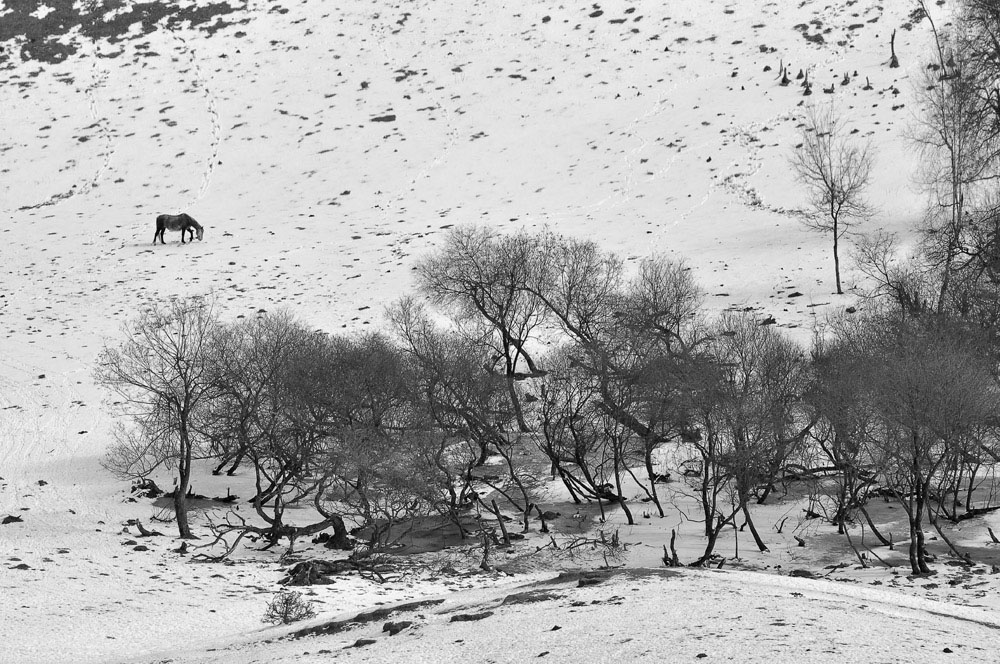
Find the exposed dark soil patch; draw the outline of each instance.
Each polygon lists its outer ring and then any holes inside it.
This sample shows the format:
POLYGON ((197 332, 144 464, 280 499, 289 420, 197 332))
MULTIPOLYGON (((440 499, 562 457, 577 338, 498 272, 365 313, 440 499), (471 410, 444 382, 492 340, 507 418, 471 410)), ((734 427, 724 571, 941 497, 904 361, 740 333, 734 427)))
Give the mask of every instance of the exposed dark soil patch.
MULTIPOLYGON (((225 2, 197 5, 183 6, 174 0, 152 0, 148 2, 128 2, 124 0, 104 0, 99 3, 83 3, 84 7, 74 8, 74 0, 48 0, 43 4, 53 10, 43 15, 39 10, 41 3, 34 0, 9 0, 4 4, 8 11, 0 21, 0 43, 17 39, 20 47, 18 54, 21 60, 54 63, 63 61, 78 51, 78 42, 82 40, 102 40, 112 44, 149 34, 158 28, 157 23, 164 21, 162 29, 169 30, 186 23, 210 33, 228 24, 221 18, 240 10, 225 2), (142 30, 130 33, 130 27, 139 23, 142 30)), ((14 56, 13 49, 6 47, 0 50, 0 65, 14 56)))
POLYGON ((500 605, 504 606, 522 604, 527 604, 558 599, 562 598, 564 595, 551 591, 539 589, 512 594, 505 597, 500 605))
POLYGON ((360 613, 353 618, 331 622, 293 632, 288 638, 301 638, 307 636, 338 633, 360 625, 383 620, 395 614, 438 605, 442 603, 444 599, 432 599, 411 602, 360 613))
POLYGON ((482 620, 495 614, 491 611, 484 611, 484 612, 469 614, 457 614, 451 617, 450 622, 470 622, 482 620))

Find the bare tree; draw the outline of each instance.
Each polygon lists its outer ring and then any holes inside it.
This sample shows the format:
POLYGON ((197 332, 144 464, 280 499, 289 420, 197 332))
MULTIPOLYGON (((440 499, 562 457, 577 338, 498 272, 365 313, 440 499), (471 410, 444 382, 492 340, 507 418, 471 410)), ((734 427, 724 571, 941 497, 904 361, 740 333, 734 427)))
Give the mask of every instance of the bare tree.
POLYGON ((354 338, 332 336, 313 331, 283 314, 269 314, 257 320, 232 326, 218 350, 227 356, 217 361, 218 403, 205 427, 213 437, 243 439, 257 485, 252 504, 258 520, 251 523, 233 514, 213 527, 219 541, 226 540, 226 551, 213 560, 230 555, 243 537, 263 538, 271 548, 285 537, 293 547, 295 540, 332 527, 333 534, 326 546, 351 549, 345 518, 352 518, 360 526, 374 526, 376 539, 388 534, 395 521, 411 515, 422 506, 414 498, 410 454, 404 445, 410 426, 412 375, 400 351, 378 333, 354 338), (287 523, 288 509, 309 500, 320 517, 308 522, 287 523))
POLYGON ((948 466, 957 463, 996 461, 995 434, 998 418, 995 365, 985 337, 976 329, 931 312, 919 317, 891 311, 879 312, 855 322, 841 321, 836 325, 839 347, 854 356, 851 365, 859 374, 856 386, 871 409, 872 421, 860 442, 866 448, 860 453, 869 460, 882 483, 906 513, 909 529, 909 561, 914 574, 930 572, 923 528, 928 521, 955 550, 937 523, 949 490, 948 484, 961 477, 948 466))
POLYGON ((428 478, 430 472, 425 465, 427 448, 440 449, 441 436, 432 431, 420 393, 415 366, 403 350, 384 335, 376 333, 352 337, 331 337, 326 340, 321 372, 325 376, 319 408, 326 413, 317 420, 317 427, 323 434, 324 463, 319 472, 330 487, 323 499, 324 512, 330 519, 339 510, 362 527, 370 528, 370 543, 380 546, 396 534, 398 524, 430 513, 435 502, 440 496, 428 478))
POLYGON ((763 503, 776 480, 801 446, 814 423, 813 419, 802 416, 802 399, 806 384, 806 364, 800 349, 770 326, 761 325, 750 313, 724 312, 717 324, 713 352, 720 369, 721 382, 713 393, 721 407, 716 408, 713 426, 716 435, 722 443, 723 464, 732 476, 739 505, 757 545, 763 552, 766 548, 754 525, 749 508, 750 501, 755 497, 763 503))
POLYGON ((618 343, 606 343, 615 357, 614 389, 605 388, 605 393, 613 393, 622 410, 628 410, 642 426, 629 426, 634 439, 629 441, 630 458, 626 468, 637 484, 653 502, 662 517, 664 513, 657 490, 657 480, 663 469, 655 468, 654 459, 661 447, 668 442, 681 440, 693 433, 688 409, 693 377, 701 374, 708 357, 709 333, 698 316, 704 297, 686 264, 659 256, 654 256, 641 262, 636 276, 629 282, 617 313, 619 328, 608 335, 618 343), (633 460, 645 468, 645 481, 641 481, 631 470, 633 460))
POLYGON ((849 233, 853 224, 871 214, 863 193, 870 181, 873 159, 869 145, 851 142, 848 138, 844 122, 834 111, 832 106, 822 107, 810 106, 800 133, 801 144, 791 156, 790 162, 797 178, 808 190, 811 213, 803 219, 806 227, 814 231, 830 235, 832 239, 837 294, 842 294, 839 248, 841 238, 849 233))
POLYGON ((216 388, 207 408, 203 409, 197 424, 212 446, 211 452, 219 459, 213 474, 219 474, 228 463, 227 475, 234 475, 240 464, 252 448, 259 448, 263 432, 261 420, 296 349, 301 350, 302 341, 312 333, 287 313, 280 312, 261 315, 221 327, 216 337, 212 353, 212 373, 216 388))
POLYGON ((915 316, 933 310, 939 290, 936 282, 937 274, 920 260, 901 257, 897 235, 877 231, 862 236, 857 244, 856 262, 858 268, 871 282, 862 292, 863 296, 873 301, 888 300, 902 312, 915 316))
POLYGON ((505 391, 508 385, 503 377, 488 371, 489 362, 483 346, 463 335, 443 330, 435 326, 424 309, 410 299, 402 299, 389 309, 389 318, 403 342, 403 349, 417 368, 417 386, 432 427, 448 435, 439 438, 439 445, 425 450, 420 454, 434 466, 435 483, 441 487, 447 499, 442 505, 444 510, 461 529, 457 510, 471 490, 472 467, 482 466, 491 452, 498 452, 509 445, 506 433, 516 416, 505 391), (470 457, 463 445, 455 445, 455 441, 465 441, 465 446, 478 447, 478 453, 470 457))
POLYGON ((466 333, 491 349, 490 368, 498 367, 500 373, 506 377, 509 395, 520 429, 525 432, 528 428, 515 385, 516 381, 541 375, 528 346, 533 332, 545 319, 547 310, 537 296, 526 287, 536 279, 530 270, 538 264, 533 258, 536 243, 533 237, 525 234, 501 235, 485 227, 463 226, 450 230, 443 248, 421 260, 416 267, 419 288, 436 302, 455 314, 460 324, 469 326, 466 333))
MULTIPOLYGON (((813 377, 806 400, 819 418, 810 436, 818 448, 817 452, 828 461, 832 474, 826 476, 835 489, 826 499, 833 504, 826 512, 841 534, 846 534, 855 515, 861 512, 873 533, 884 545, 889 543, 874 524, 866 508, 869 491, 878 483, 877 466, 870 456, 871 449, 867 442, 873 438, 878 419, 874 405, 867 392, 865 359, 851 343, 851 337, 829 339, 817 333, 812 354, 813 377)), ((857 317, 851 319, 846 317, 837 318, 836 325, 844 329, 859 323, 857 317)), ((815 468, 810 474, 815 476, 828 468, 815 468)), ((822 505, 825 501, 821 498, 816 501, 822 505)))
POLYGON ((988 29, 978 33, 974 22, 959 20, 946 31, 938 30, 925 3, 920 1, 934 34, 936 47, 917 92, 920 114, 911 138, 922 153, 922 182, 930 197, 930 204, 923 233, 925 258, 940 271, 939 289, 936 310, 940 313, 949 306, 950 291, 956 274, 963 269, 963 255, 967 254, 967 235, 972 218, 971 213, 1000 173, 1000 134, 997 113, 1000 109, 1000 100, 995 89, 995 47, 988 29))
POLYGON ((173 498, 179 534, 181 538, 194 538, 188 520, 186 496, 190 483, 192 464, 200 444, 193 426, 196 411, 204 405, 212 389, 210 359, 213 338, 218 326, 211 299, 199 297, 171 300, 167 305, 153 304, 147 307, 135 321, 124 325, 124 340, 117 346, 105 346, 99 356, 94 379, 116 398, 115 408, 127 423, 117 429, 116 442, 105 461, 109 470, 122 477, 141 477, 161 465, 176 465, 177 481, 173 498))
POLYGON ((592 467, 592 459, 598 454, 603 441, 595 422, 596 402, 600 399, 598 386, 592 375, 584 370, 575 358, 573 347, 562 347, 547 355, 549 370, 539 386, 540 397, 535 405, 540 434, 535 440, 540 450, 549 459, 552 477, 558 475, 576 504, 598 496, 597 487, 602 483, 592 467))

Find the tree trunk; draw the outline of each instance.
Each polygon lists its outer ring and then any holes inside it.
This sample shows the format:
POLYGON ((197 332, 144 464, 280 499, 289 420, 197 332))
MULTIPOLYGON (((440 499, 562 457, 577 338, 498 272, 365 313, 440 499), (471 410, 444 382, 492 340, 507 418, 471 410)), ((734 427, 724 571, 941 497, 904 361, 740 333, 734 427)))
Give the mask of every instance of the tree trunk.
POLYGON ((910 543, 908 549, 908 556, 912 572, 916 574, 928 574, 932 571, 926 563, 925 541, 922 529, 922 520, 924 505, 923 487, 918 487, 911 501, 912 506, 909 517, 910 543))
POLYGON ((974 468, 970 469, 970 473, 965 500, 965 508, 966 512, 972 512, 973 494, 975 487, 975 478, 981 465, 977 464, 974 468))
POLYGON ((334 531, 332 538, 327 543, 327 548, 335 548, 343 550, 351 550, 353 547, 348 537, 348 533, 343 519, 339 516, 332 516, 328 518, 332 523, 334 531))
POLYGON ((233 476, 244 458, 248 449, 246 445, 241 447, 241 448, 235 459, 230 467, 225 473, 229 476, 233 476))
POLYGON ((477 469, 485 465, 488 459, 489 455, 489 448, 487 444, 479 440, 480 453, 478 458, 475 464, 474 464, 477 469))
POLYGON ((713 526, 710 520, 707 534, 708 540, 706 547, 701 557, 689 565, 692 567, 699 567, 705 565, 710 559, 718 540, 718 537, 724 527, 735 517, 738 510, 730 514, 727 518, 723 518, 720 514, 713 526))
POLYGON ((845 535, 845 521, 848 511, 848 496, 847 479, 845 475, 845 481, 840 484, 837 497, 837 509, 835 518, 838 528, 838 534, 845 535))
MULTIPOLYGON (((920 566, 919 553, 919 548, 920 544, 917 537, 919 530, 919 523, 914 514, 914 508, 911 508, 908 521, 910 540, 908 548, 908 560, 911 566, 912 573, 921 575, 922 571, 920 566)), ((911 500, 911 506, 913 501, 911 500)))
POLYGON ((217 476, 221 474, 225 465, 230 462, 233 457, 229 456, 224 456, 216 467, 212 471, 212 476, 217 476))
POLYGON ((635 525, 633 516, 631 512, 627 506, 625 500, 623 496, 619 496, 618 502, 621 507, 625 513, 627 520, 627 525, 635 525))
POLYGON ((653 467, 652 458, 652 451, 648 442, 645 451, 645 464, 648 478, 649 478, 651 491, 650 496, 656 507, 661 518, 666 515, 662 507, 657 493, 656 486, 655 472, 653 467))
POLYGON ((491 500, 492 509, 498 521, 499 527, 502 533, 504 545, 509 547, 510 543, 510 538, 502 516, 495 500, 491 500))
POLYGON ((874 523, 866 508, 862 506, 860 509, 868 524, 870 529, 883 546, 890 546, 891 542, 883 536, 874 523))
POLYGON ((712 484, 709 477, 709 473, 710 467, 707 455, 703 455, 703 466, 702 479, 700 488, 700 497, 704 516, 705 530, 706 537, 710 537, 713 531, 712 521, 715 511, 715 496, 713 495, 712 500, 708 499, 712 489, 712 484))
POLYGON ((180 456, 178 463, 178 483, 174 495, 174 508, 180 539, 195 539, 189 525, 187 510, 187 494, 190 482, 192 455, 191 443, 187 429, 182 425, 179 432, 180 456))
POLYGON ((959 167, 956 162, 955 147, 950 145, 951 159, 952 194, 951 213, 952 221, 948 230, 947 247, 944 265, 942 271, 942 279, 937 309, 938 314, 943 312, 950 286, 953 262, 957 253, 962 234, 962 224, 963 202, 962 184, 957 175, 959 167))
POLYGON ((706 547, 701 557, 689 565, 695 567, 699 567, 705 565, 710 559, 715 547, 721 527, 717 528, 713 528, 709 523, 708 534, 708 542, 706 543, 706 547))
POLYGON ((634 519, 632 514, 626 504, 622 489, 621 478, 621 468, 623 464, 623 459, 616 442, 616 447, 614 455, 615 471, 615 485, 618 498, 618 502, 626 515, 628 525, 634 525, 634 519))
POLYGON ((760 552, 769 552, 768 548, 760 536, 751 517, 750 512, 747 506, 749 500, 747 499, 741 507, 746 519, 746 523, 749 527, 751 533, 760 552))
POLYGON ((836 219, 833 220, 833 256, 835 265, 836 293, 841 296, 843 293, 841 282, 839 254, 839 240, 838 236, 839 232, 838 223, 836 219))
POLYGON ((567 471, 560 466, 557 466, 560 478, 570 494, 572 499, 575 504, 581 504, 582 500, 573 483, 576 479, 567 471))
MULTIPOLYGON (((771 481, 765 486, 763 491, 755 503, 759 505, 764 505, 770 494, 775 488, 775 482, 771 481)), ((786 494, 787 496, 787 489, 786 494)))
POLYGON ((188 521, 187 514, 186 487, 182 489, 179 484, 174 496, 174 509, 180 538, 185 539, 194 539, 188 521))
POLYGON ((509 374, 506 377, 508 392, 520 432, 523 433, 529 433, 530 429, 524 417, 523 410, 515 388, 515 380, 513 375, 509 374))

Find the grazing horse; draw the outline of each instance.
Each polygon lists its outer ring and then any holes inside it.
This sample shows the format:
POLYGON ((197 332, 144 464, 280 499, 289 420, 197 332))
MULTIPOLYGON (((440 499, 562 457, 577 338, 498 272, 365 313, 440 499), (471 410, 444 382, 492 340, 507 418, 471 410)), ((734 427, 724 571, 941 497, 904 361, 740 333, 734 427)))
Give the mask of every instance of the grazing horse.
POLYGON ((165 230, 177 231, 181 231, 181 243, 185 244, 185 232, 189 232, 191 242, 197 236, 197 240, 202 240, 204 231, 202 226, 188 214, 184 213, 177 215, 169 215, 165 214, 157 216, 156 221, 156 231, 154 235, 154 246, 158 236, 162 244, 165 244, 164 235, 165 230))

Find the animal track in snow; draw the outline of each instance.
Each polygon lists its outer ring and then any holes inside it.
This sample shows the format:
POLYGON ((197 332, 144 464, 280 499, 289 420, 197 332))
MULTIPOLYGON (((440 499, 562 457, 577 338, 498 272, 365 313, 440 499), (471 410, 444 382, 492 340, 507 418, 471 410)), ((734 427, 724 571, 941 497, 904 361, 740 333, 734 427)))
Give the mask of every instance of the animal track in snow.
POLYGON ((216 99, 200 66, 196 53, 188 44, 187 40, 172 29, 171 35, 180 45, 179 51, 186 57, 194 73, 193 86, 199 89, 205 97, 209 120, 211 125, 212 142, 209 155, 206 160, 204 169, 198 190, 192 203, 202 200, 206 194, 211 184, 213 174, 218 164, 222 135, 221 121, 216 99))

